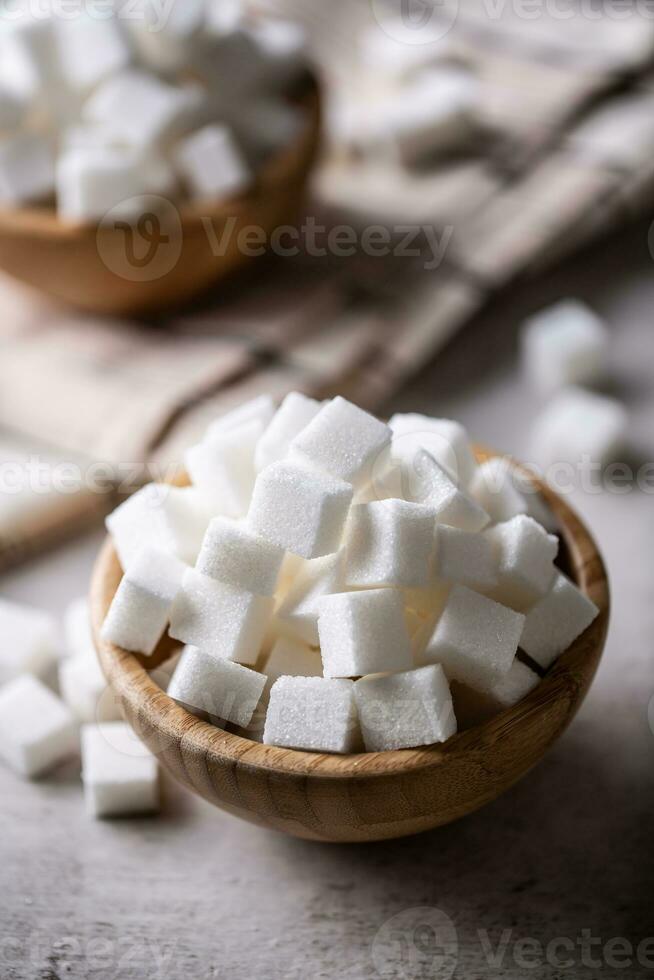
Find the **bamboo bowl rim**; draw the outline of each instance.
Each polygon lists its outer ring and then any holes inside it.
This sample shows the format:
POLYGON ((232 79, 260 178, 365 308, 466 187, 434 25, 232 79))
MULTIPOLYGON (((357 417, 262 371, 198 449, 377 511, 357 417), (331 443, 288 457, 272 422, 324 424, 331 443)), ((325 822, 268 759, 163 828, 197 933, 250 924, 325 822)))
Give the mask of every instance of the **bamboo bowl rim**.
MULTIPOLYGON (((148 664, 149 658, 130 653, 103 640, 100 635, 101 626, 122 573, 111 538, 107 537, 95 563, 91 583, 90 603, 93 635, 102 668, 113 691, 128 704, 131 716, 138 719, 166 745, 184 740, 219 765, 239 765, 271 775, 339 779, 351 777, 382 777, 436 769, 453 755, 464 756, 470 750, 478 752, 481 731, 495 742, 530 715, 545 711, 554 691, 575 683, 575 677, 584 674, 591 681, 599 662, 608 626, 610 603, 608 579, 603 560, 590 533, 571 507, 553 490, 508 456, 514 469, 526 474, 554 512, 569 558, 568 572, 575 583, 599 607, 599 614, 591 625, 551 666, 530 694, 515 705, 482 724, 457 733, 444 743, 416 748, 343 755, 309 752, 263 744, 223 730, 195 717, 170 698, 147 673, 163 661, 148 664)), ((503 454, 476 447, 479 460, 503 454)), ((577 708, 587 693, 583 689, 577 699, 577 708)))

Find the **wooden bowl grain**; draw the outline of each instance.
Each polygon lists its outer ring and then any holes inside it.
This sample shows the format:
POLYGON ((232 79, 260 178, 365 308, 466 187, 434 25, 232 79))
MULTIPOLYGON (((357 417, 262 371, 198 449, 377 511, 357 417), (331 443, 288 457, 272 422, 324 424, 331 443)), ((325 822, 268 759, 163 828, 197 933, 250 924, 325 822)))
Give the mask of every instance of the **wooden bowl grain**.
POLYGON ((260 171, 251 190, 227 201, 177 205, 150 196, 151 217, 147 217, 142 234, 111 220, 95 225, 60 222, 53 208, 0 209, 0 268, 22 282, 77 308, 99 314, 122 315, 145 315, 175 308, 234 273, 252 260, 254 248, 246 250, 237 246, 240 231, 254 226, 266 243, 275 228, 294 223, 320 143, 321 99, 318 85, 314 77, 308 77, 296 101, 305 111, 306 122, 295 143, 269 160, 260 171))
MULTIPOLYGON (((169 698, 146 673, 170 654, 170 641, 165 640, 153 659, 133 655, 100 639, 100 628, 123 572, 110 539, 106 540, 97 560, 91 584, 91 613, 96 646, 104 673, 130 724, 172 775, 208 801, 237 817, 299 837, 330 842, 369 841, 400 837, 431 829, 463 817, 498 797, 536 765, 572 720, 590 686, 602 654, 609 620, 609 590, 605 567, 595 542, 573 510, 547 486, 538 486, 556 516, 568 560, 568 573, 601 610, 595 621, 553 665, 535 689, 517 705, 481 725, 459 733, 444 744, 416 749, 342 756, 304 752, 268 746, 228 733, 194 717, 169 698)), ((479 450, 479 458, 494 455, 479 450)))

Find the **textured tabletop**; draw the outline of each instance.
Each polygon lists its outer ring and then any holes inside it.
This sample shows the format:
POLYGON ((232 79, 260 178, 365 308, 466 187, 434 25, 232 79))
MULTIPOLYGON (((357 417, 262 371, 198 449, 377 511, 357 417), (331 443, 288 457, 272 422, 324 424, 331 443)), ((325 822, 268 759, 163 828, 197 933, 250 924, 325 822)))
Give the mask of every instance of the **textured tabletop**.
MULTIPOLYGON (((290 839, 238 822, 167 781, 161 818, 100 822, 85 816, 76 767, 61 770, 53 781, 29 784, 0 767, 0 977, 5 978, 122 978, 211 978, 289 980, 392 978, 545 978, 654 975, 652 821, 654 806, 654 738, 648 722, 648 705, 654 691, 654 472, 649 468, 650 492, 575 492, 572 497, 599 540, 611 575, 614 607, 608 645, 598 677, 576 721, 538 769, 498 801, 457 824, 414 838, 376 845, 322 845, 290 839)), ((654 270, 644 225, 602 246, 547 281, 522 287, 463 331, 431 368, 387 408, 461 417, 476 438, 518 454, 525 452, 529 422, 538 407, 517 368, 515 337, 520 317, 551 299, 574 291, 602 311, 615 328, 614 388, 633 412, 633 432, 643 458, 654 459, 654 270)), ((2 594, 58 609, 64 601, 84 591, 98 536, 70 546, 1 580, 2 594)))

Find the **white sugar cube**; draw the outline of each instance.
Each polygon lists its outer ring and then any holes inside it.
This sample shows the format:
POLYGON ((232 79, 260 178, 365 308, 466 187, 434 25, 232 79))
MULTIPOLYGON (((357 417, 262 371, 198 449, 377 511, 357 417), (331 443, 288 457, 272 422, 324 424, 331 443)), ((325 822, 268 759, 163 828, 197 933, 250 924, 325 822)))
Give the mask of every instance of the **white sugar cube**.
POLYGON ((21 132, 14 135, 0 139, 0 204, 12 206, 39 202, 46 199, 53 193, 55 184, 55 165, 53 149, 49 141, 37 133, 21 132))
POLYGON ((456 733, 457 725, 448 682, 442 667, 437 663, 419 668, 389 675, 364 677, 355 683, 354 690, 364 744, 367 751, 387 751, 443 742, 456 733))
POLYGON ((205 98, 199 85, 172 86, 141 70, 128 69, 103 81, 88 98, 83 108, 83 116, 87 121, 110 124, 117 137, 137 146, 160 144, 187 131, 201 112, 205 98))
POLYGON ((248 165, 239 148, 229 127, 216 123, 212 123, 184 138, 174 148, 174 157, 177 169, 183 178, 192 198, 203 200, 210 200, 226 198, 240 193, 245 190, 253 179, 248 165))
POLYGON ((352 497, 352 485, 319 472, 310 471, 290 461, 278 461, 263 469, 257 477, 247 518, 248 524, 255 533, 291 552, 305 558, 320 557, 338 551, 352 497))
POLYGON ((318 630, 325 677, 357 677, 372 673, 408 669, 413 665, 410 640, 405 619, 402 592, 391 589, 357 591, 324 596, 319 602, 318 630))
POLYGON ((409 486, 405 486, 405 496, 414 501, 426 505, 435 512, 436 523, 458 527, 463 530, 475 532, 482 529, 488 525, 490 518, 484 509, 464 491, 458 488, 446 471, 427 450, 418 449, 414 457, 414 463, 409 486))
POLYGON ((334 554, 304 562, 287 592, 277 611, 276 623, 280 633, 287 634, 313 646, 319 646, 318 628, 319 601, 323 596, 342 591, 343 585, 343 574, 344 556, 341 551, 334 554))
POLYGON ((268 694, 273 684, 280 676, 290 676, 319 677, 323 676, 323 668, 320 653, 303 643, 288 637, 279 637, 274 644, 263 668, 263 672, 266 677, 266 687, 268 694))
POLYGON ((262 430, 260 422, 254 420, 223 430, 218 430, 187 451, 185 458, 186 469, 192 481, 206 500, 220 512, 231 517, 242 517, 247 513, 255 481, 254 452, 262 430))
POLYGON ((554 580, 556 572, 553 562, 557 555, 559 543, 557 537, 548 533, 535 521, 526 515, 519 515, 509 521, 496 525, 484 533, 495 550, 497 561, 497 585, 488 590, 487 594, 498 601, 518 611, 526 611, 548 592, 554 580))
POLYGON ((358 488, 370 482, 374 465, 390 443, 391 435, 389 427, 342 397, 338 396, 323 406, 313 419, 291 442, 290 451, 295 457, 328 474, 352 484, 358 488))
POLYGON ((485 692, 476 691, 455 681, 451 686, 455 712, 462 728, 468 728, 492 718, 498 713, 517 704, 539 684, 540 678, 538 674, 516 658, 507 673, 497 681, 489 686, 485 692))
POLYGON ((14 770, 28 777, 36 777, 75 753, 77 748, 77 732, 74 720, 69 710, 57 696, 36 678, 28 673, 6 683, 0 690, 0 754, 14 770))
POLYGON ((151 655, 162 636, 169 618, 173 603, 181 587, 186 565, 173 555, 151 548, 144 548, 129 564, 113 598, 102 627, 101 634, 104 640, 129 651, 151 655))
POLYGON ((194 56, 205 21, 208 0, 177 0, 164 6, 154 3, 141 4, 130 16, 125 17, 140 56, 148 67, 158 72, 171 73, 192 68, 194 56))
POLYGON ((301 432, 317 414, 321 407, 319 402, 298 392, 290 392, 284 399, 258 442, 255 453, 255 466, 258 471, 270 464, 284 457, 293 438, 301 432))
POLYGON ((107 683, 94 651, 87 650, 66 658, 59 664, 59 688, 62 698, 79 722, 119 721, 122 717, 119 700, 107 683))
POLYGON ((318 677, 294 677, 282 676, 272 686, 263 738, 264 743, 284 747, 322 752, 347 753, 355 750, 359 736, 353 682, 349 680, 318 677))
POLYGON ((444 468, 457 485, 467 489, 476 472, 477 465, 466 430, 459 422, 449 419, 428 417, 417 413, 397 413, 390 418, 389 425, 393 433, 392 456, 411 465, 414 457, 419 450, 424 449, 444 468))
POLYGON ((534 459, 545 468, 554 467, 558 464, 578 466, 586 459, 592 464, 601 466, 614 461, 626 443, 628 427, 628 415, 625 407, 616 400, 575 388, 561 390, 555 395, 535 421, 530 438, 530 446, 534 459))
POLYGON ((82 762, 82 776, 86 806, 90 814, 99 817, 111 817, 153 812, 159 810, 159 785, 157 760, 137 738, 131 728, 123 722, 84 725, 81 732, 82 762))
POLYGON ((434 543, 435 513, 427 507, 395 499, 388 499, 354 506, 350 512, 344 544, 346 554, 345 581, 348 587, 372 587, 391 586, 407 588, 427 588, 431 578, 434 543))
POLYGON ((578 300, 565 299, 525 320, 522 332, 522 350, 524 365, 529 379, 543 392, 550 392, 560 387, 597 382, 603 378, 608 363, 609 343, 609 333, 605 324, 590 308, 578 300))
POLYGON ((261 433, 270 423, 275 413, 275 405, 270 395, 261 395, 253 398, 216 418, 209 426, 205 435, 205 440, 211 442, 216 434, 223 432, 249 422, 260 422, 261 433))
POLYGON ((518 481, 514 478, 513 469, 509 460, 501 457, 493 457, 480 465, 470 485, 470 494, 489 515, 493 523, 506 521, 519 514, 527 513, 529 508, 524 495, 520 491, 518 481))
POLYGON ((142 488, 115 509, 106 519, 107 529, 112 537, 121 565, 125 569, 144 547, 151 547, 171 553, 190 564, 195 561, 211 515, 206 504, 194 488, 187 487, 181 488, 163 484, 151 483, 142 488))
POLYGON ((57 21, 57 43, 63 73, 68 84, 75 90, 87 90, 98 84, 106 77, 126 69, 131 61, 131 52, 119 20, 113 17, 104 17, 100 19, 87 14, 82 9, 74 18, 57 21))
POLYGON ((525 620, 524 616, 463 586, 456 585, 450 592, 447 602, 424 652, 426 662, 441 663, 449 680, 458 680, 476 690, 486 691, 507 673, 514 659, 525 620))
POLYGON ((266 680, 264 675, 239 664, 217 658, 191 645, 184 650, 168 687, 168 695, 192 712, 215 721, 230 722, 246 727, 250 722, 263 693, 266 680))
POLYGON ((599 611, 594 603, 583 593, 563 574, 558 573, 551 589, 528 613, 520 642, 522 649, 543 668, 547 668, 584 632, 597 616, 599 611))
POLYGON ((247 527, 227 518, 217 517, 210 522, 196 564, 197 571, 222 583, 263 596, 272 596, 275 592, 284 553, 282 549, 252 533, 247 527))
POLYGON ((495 549, 486 536, 479 532, 470 532, 444 525, 439 525, 436 530, 436 542, 434 564, 434 575, 441 580, 465 585, 473 589, 486 589, 494 587, 499 579, 495 549))
POLYGON ((42 679, 46 677, 56 661, 60 644, 56 621, 47 613, 32 607, 0 597, 0 684, 5 683, 24 673, 34 674, 42 679))
POLYGON ((95 656, 94 644, 91 627, 89 604, 87 596, 81 596, 69 602, 64 613, 64 630, 65 648, 64 652, 66 656, 88 655, 95 656))
POLYGON ((272 612, 273 600, 222 584, 193 569, 188 569, 185 573, 181 588, 171 610, 169 633, 172 637, 190 645, 197 646, 216 657, 250 665, 255 664, 260 653, 263 640, 272 612))
POLYGON ((22 98, 16 93, 12 92, 10 88, 0 80, 0 133, 16 129, 20 126, 25 114, 27 106, 26 100, 22 98))

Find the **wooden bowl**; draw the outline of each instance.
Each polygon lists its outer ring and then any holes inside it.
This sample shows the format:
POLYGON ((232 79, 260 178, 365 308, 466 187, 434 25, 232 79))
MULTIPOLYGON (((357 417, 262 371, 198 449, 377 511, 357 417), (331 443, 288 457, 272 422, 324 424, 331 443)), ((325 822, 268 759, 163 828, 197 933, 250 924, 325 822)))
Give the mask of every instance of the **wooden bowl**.
POLYGON ((309 78, 296 102, 305 109, 306 123, 296 142, 263 166, 251 191, 227 201, 176 205, 161 198, 149 196, 148 215, 132 229, 111 215, 99 225, 63 223, 50 207, 0 211, 0 268, 18 279, 75 307, 101 314, 142 315, 176 307, 238 270, 253 257, 236 246, 240 230, 253 226, 261 230, 265 242, 276 227, 293 223, 300 207, 308 177, 317 154, 320 135, 320 96, 316 80, 309 78), (223 233, 231 231, 226 245, 223 233))
POLYGON ((548 487, 538 486, 558 518, 570 576, 601 610, 596 620, 553 665, 535 689, 523 701, 479 726, 459 733, 443 744, 418 749, 336 756, 266 746, 222 730, 192 716, 170 698, 150 679, 143 664, 151 668, 171 651, 167 640, 154 660, 129 653, 101 640, 99 630, 123 572, 109 538, 98 556, 91 587, 91 614, 96 645, 105 675, 134 730, 178 780, 210 802, 232 814, 261 825, 301 837, 324 841, 370 841, 397 837, 427 830, 463 817, 498 797, 531 769, 566 728, 585 697, 601 657, 609 618, 609 590, 604 564, 592 537, 570 507, 548 487))

